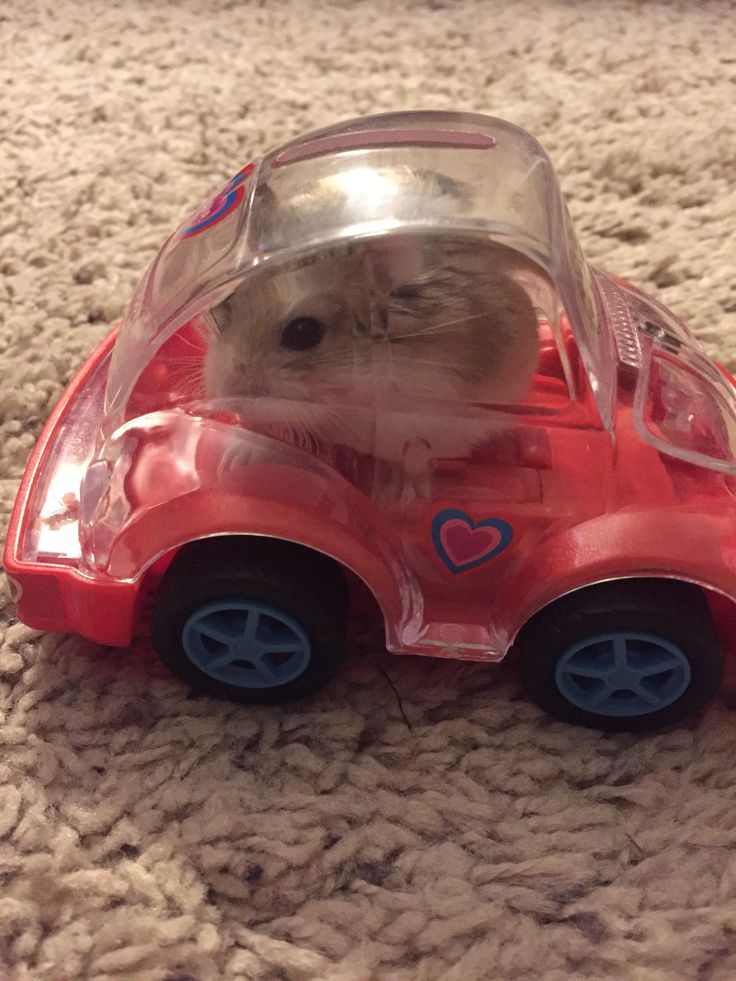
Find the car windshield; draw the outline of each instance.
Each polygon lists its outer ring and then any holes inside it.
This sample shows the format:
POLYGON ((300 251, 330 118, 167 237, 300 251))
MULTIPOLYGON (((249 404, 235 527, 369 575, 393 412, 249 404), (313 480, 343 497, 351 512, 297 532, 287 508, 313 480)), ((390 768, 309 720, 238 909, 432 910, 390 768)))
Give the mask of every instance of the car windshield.
MULTIPOLYGON (((532 136, 503 121, 472 114, 423 112, 376 116, 340 124, 284 145, 245 167, 166 241, 144 276, 124 316, 112 358, 105 400, 105 430, 108 434, 131 416, 183 401, 182 389, 169 386, 156 403, 151 366, 173 352, 186 376, 187 346, 191 363, 218 337, 222 343, 202 369, 203 386, 191 386, 191 396, 244 394, 224 375, 247 362, 245 374, 263 375, 269 343, 295 365, 299 355, 319 345, 345 368, 333 388, 334 400, 343 398, 352 378, 365 375, 368 360, 376 376, 386 369, 367 341, 391 332, 389 319, 404 316, 401 343, 429 396, 458 398, 470 391, 469 401, 514 402, 513 384, 495 393, 433 385, 431 371, 421 374, 421 365, 434 359, 449 369, 479 370, 478 352, 498 351, 499 372, 522 372, 523 353, 514 360, 506 318, 488 319, 473 300, 480 293, 519 314, 530 308, 563 349, 565 329, 574 334, 594 391, 598 392, 607 357, 592 298, 588 268, 578 248, 549 158, 532 136), (443 332, 444 345, 408 345, 412 316, 426 334, 443 332), (302 309, 301 300, 317 280, 324 285, 323 309, 302 309), (446 325, 452 320, 475 324, 468 353, 458 333, 451 337, 446 325), (445 309, 444 322, 438 323, 436 310, 445 309), (264 334, 278 330, 278 343, 264 334), (241 324, 237 341, 232 320, 241 324)), ((264 394, 267 383, 249 378, 246 395, 264 394)), ((300 389, 296 382, 277 395, 298 401, 300 389)), ((380 405, 386 389, 360 398, 380 405)), ((393 342, 390 365, 395 366, 400 345, 393 342)))

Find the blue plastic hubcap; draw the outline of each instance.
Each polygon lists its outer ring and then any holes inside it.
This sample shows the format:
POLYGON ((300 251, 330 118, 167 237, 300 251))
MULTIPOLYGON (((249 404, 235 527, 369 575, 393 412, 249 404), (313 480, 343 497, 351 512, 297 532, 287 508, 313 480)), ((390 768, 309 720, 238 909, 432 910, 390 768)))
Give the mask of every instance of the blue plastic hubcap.
POLYGON ((260 602, 236 599, 208 602, 196 609, 187 620, 182 631, 182 644, 185 652, 194 665, 211 678, 235 687, 255 689, 274 688, 291 682, 304 673, 311 659, 311 644, 307 634, 299 622, 282 610, 260 602))
POLYGON ((691 669, 687 658, 678 646, 658 635, 623 631, 614 631, 590 637, 568 648, 558 660, 554 679, 561 694, 576 707, 598 715, 612 717, 629 717, 650 714, 671 705, 685 693, 691 681, 691 669))

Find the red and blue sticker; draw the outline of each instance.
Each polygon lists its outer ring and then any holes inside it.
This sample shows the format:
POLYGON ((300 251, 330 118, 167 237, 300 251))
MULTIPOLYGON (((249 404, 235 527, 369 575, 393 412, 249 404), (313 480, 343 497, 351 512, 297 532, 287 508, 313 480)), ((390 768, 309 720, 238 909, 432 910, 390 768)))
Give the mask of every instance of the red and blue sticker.
POLYGON ((244 197, 246 179, 254 169, 254 164, 250 163, 240 171, 211 199, 194 213, 187 226, 182 229, 180 233, 182 237, 192 237, 219 223, 236 209, 244 197))
POLYGON ((510 545, 513 535, 512 525, 502 519, 494 517, 476 521, 463 511, 455 508, 448 508, 435 515, 432 524, 432 537, 436 551, 447 568, 454 573, 460 573, 477 567, 496 557, 510 545))

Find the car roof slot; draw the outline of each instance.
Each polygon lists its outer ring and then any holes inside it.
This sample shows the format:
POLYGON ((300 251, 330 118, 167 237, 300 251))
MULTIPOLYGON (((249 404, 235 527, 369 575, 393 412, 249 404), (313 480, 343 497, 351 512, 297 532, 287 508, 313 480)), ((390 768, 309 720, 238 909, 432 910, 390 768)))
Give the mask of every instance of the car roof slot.
POLYGON ((460 130, 394 129, 360 130, 320 137, 298 145, 289 147, 273 158, 272 167, 279 167, 331 153, 337 153, 360 149, 385 149, 394 146, 406 147, 413 146, 479 150, 495 148, 496 140, 488 134, 460 130))

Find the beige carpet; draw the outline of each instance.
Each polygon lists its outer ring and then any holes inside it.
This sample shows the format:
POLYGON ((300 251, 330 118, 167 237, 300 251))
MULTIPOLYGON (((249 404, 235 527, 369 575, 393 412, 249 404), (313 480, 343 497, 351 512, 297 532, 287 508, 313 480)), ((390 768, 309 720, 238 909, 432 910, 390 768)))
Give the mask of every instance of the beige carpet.
MULTIPOLYGON (((736 973, 736 699, 728 686, 701 723, 653 738, 607 737, 553 723, 521 698, 514 671, 388 658, 376 631, 359 621, 346 671, 322 697, 288 710, 247 710, 189 697, 144 648, 109 652, 70 636, 40 635, 14 622, 4 582, 0 634, 0 978, 186 981, 216 979, 409 979, 563 981, 567 978, 731 981, 736 973), (381 665, 402 696, 405 720, 381 665)), ((295 133, 347 116, 392 108, 441 107, 486 111, 517 121, 539 136, 556 161, 585 249, 598 263, 652 290, 689 320, 711 351, 736 364, 736 6, 729 3, 485 3, 478 0, 373 3, 98 0, 5 0, 0 6, 0 353, 0 485, 4 521, 38 428, 84 355, 115 320, 155 247, 198 202, 256 152, 295 133)))

